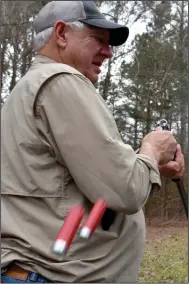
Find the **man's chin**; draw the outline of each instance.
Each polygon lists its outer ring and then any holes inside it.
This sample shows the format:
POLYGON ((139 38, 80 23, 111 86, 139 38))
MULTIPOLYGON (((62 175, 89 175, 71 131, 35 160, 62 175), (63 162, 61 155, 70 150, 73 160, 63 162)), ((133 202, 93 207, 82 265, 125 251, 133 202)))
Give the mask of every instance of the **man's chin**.
POLYGON ((97 84, 98 82, 99 76, 97 74, 93 75, 95 74, 86 76, 91 82, 93 85, 97 84))

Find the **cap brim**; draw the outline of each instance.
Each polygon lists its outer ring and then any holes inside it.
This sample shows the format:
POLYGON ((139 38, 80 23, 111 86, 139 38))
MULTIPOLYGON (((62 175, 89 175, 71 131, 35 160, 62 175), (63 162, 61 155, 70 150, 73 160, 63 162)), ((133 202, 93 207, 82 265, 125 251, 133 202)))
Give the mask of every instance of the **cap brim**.
POLYGON ((87 19, 83 20, 84 19, 80 20, 82 22, 95 27, 104 28, 110 30, 110 37, 109 44, 112 46, 117 46, 121 45, 126 42, 127 39, 129 35, 129 30, 126 26, 120 25, 116 23, 108 21, 105 19, 87 19))

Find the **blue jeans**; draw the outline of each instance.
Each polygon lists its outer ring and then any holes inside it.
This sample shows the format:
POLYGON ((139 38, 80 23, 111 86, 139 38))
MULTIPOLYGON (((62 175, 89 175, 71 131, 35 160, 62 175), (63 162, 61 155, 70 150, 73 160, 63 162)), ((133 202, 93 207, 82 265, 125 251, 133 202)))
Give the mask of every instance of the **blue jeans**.
POLYGON ((1 283, 35 283, 33 282, 38 283, 50 283, 50 281, 49 281, 43 277, 35 273, 31 273, 33 272, 29 273, 27 279, 25 280, 21 280, 7 276, 2 274, 1 277, 1 283))

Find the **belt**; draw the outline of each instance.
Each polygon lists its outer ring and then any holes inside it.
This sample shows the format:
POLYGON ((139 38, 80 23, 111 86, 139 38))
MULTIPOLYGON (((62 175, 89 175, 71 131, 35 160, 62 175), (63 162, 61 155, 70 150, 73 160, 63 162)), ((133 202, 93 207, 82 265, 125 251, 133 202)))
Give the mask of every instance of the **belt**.
POLYGON ((14 264, 9 267, 8 268, 5 272, 2 273, 2 276, 5 276, 10 277, 15 279, 24 281, 26 280, 30 280, 32 282, 37 282, 39 279, 43 281, 39 281, 45 283, 51 282, 49 280, 40 275, 36 273, 25 270, 25 269, 18 266, 14 264))

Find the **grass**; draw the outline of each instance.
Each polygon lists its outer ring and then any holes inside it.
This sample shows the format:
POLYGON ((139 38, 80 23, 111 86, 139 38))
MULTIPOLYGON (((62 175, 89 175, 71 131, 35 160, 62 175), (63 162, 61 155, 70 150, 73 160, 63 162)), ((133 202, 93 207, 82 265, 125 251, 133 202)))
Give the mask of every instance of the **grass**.
POLYGON ((139 276, 137 280, 139 282, 152 282, 184 283, 188 283, 188 237, 187 230, 180 230, 175 234, 169 234, 165 236, 161 237, 156 236, 154 239, 150 239, 147 243, 142 263, 140 270, 139 276))

